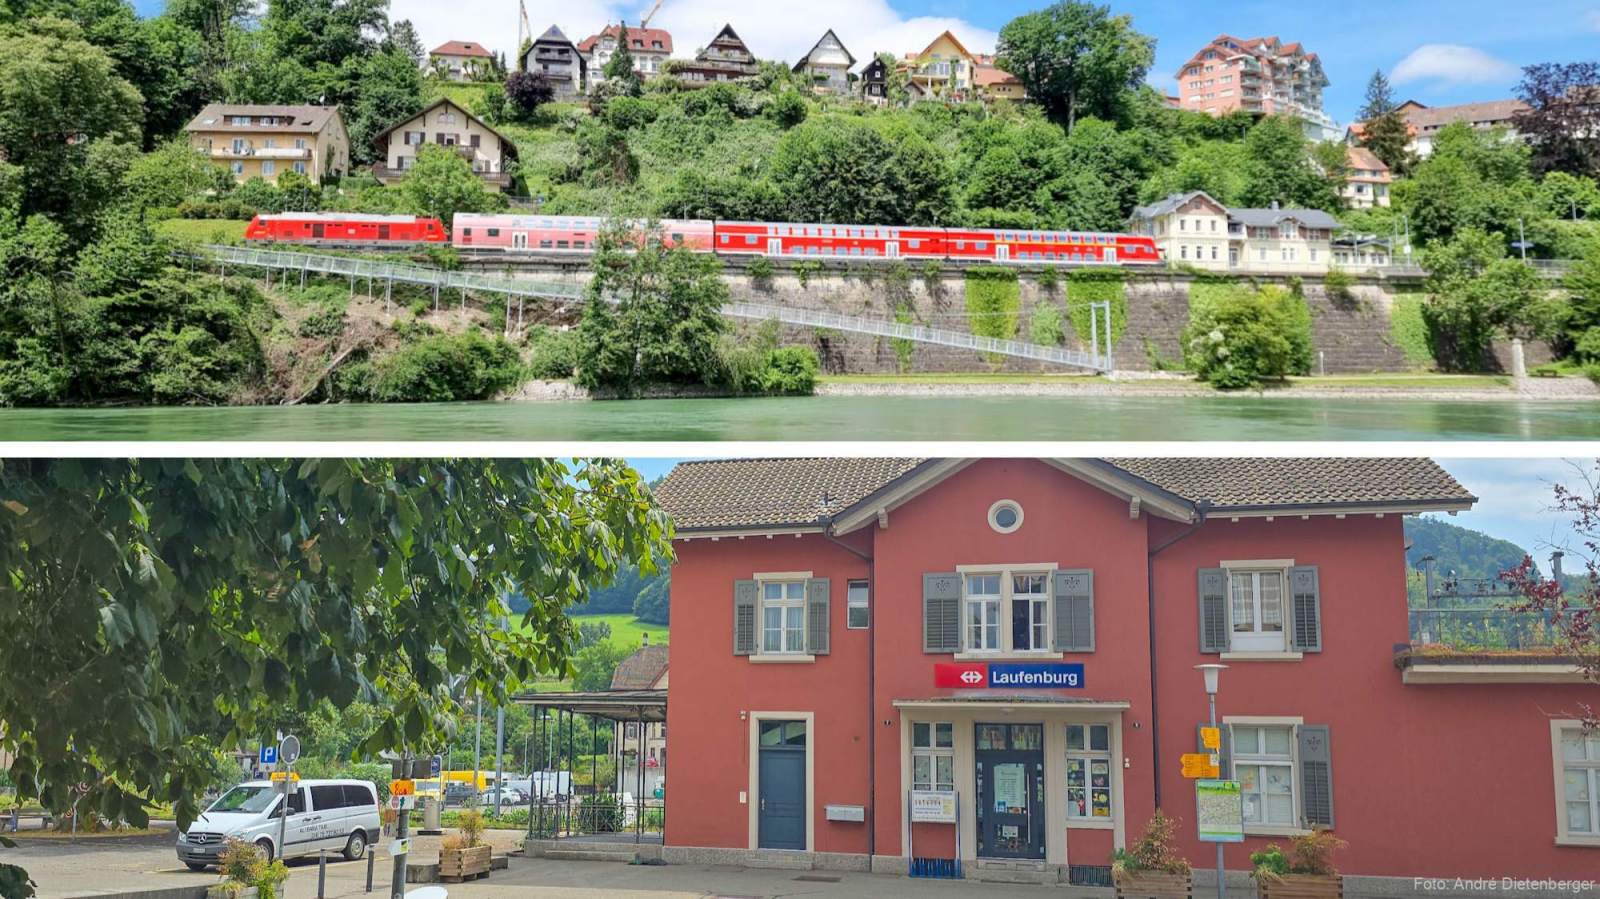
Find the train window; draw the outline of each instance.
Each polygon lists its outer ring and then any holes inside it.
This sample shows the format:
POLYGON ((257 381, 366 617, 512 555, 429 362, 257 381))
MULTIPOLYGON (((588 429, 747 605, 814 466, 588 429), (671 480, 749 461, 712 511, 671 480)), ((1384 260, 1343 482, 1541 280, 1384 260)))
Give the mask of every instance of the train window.
POLYGON ((569 242, 565 240, 557 240, 556 243, 556 249, 569 249, 569 242))
POLYGON ((964 250, 966 247, 966 241, 962 240, 956 240, 955 245, 956 249, 960 250, 964 250))
POLYGON ((914 249, 920 249, 922 241, 919 239, 907 240, 909 248, 914 249))
POLYGON ((756 235, 746 235, 745 242, 747 246, 755 246, 758 241, 756 235))
POLYGON ((988 247, 988 242, 984 241, 976 241, 975 244, 975 249, 979 251, 985 251, 988 247))
MULTIPOLYGON (((725 244, 730 243, 730 236, 725 234, 721 236, 721 242, 725 244)), ((749 240, 747 237, 747 242, 749 240)))
POLYGON ((500 229, 496 228, 488 228, 487 231, 487 236, 492 237, 498 237, 500 234, 500 229))
POLYGON ((539 248, 544 249, 548 249, 552 248, 552 241, 547 239, 545 240, 539 240, 539 248))
POLYGON ((579 240, 573 242, 573 247, 576 249, 585 249, 586 245, 585 241, 579 240))
POLYGON ((463 236, 467 237, 471 237, 472 233, 472 229, 469 227, 463 229, 463 236))
POLYGON ((683 234, 679 233, 674 233, 672 236, 672 241, 681 243, 684 238, 683 234))

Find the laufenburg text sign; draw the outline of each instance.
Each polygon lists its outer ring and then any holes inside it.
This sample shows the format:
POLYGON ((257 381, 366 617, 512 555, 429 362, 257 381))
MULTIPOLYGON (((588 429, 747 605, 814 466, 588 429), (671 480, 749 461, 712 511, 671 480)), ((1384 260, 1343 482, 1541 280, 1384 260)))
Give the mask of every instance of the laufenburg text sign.
POLYGON ((940 663, 935 665, 935 687, 969 689, 1078 689, 1084 687, 1084 666, 1079 663, 940 663))

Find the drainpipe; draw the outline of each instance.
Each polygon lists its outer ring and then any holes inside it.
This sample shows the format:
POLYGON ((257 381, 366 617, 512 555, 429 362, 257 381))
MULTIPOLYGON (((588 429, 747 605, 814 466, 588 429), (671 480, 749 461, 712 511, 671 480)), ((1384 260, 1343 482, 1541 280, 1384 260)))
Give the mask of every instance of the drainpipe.
POLYGON ((1158 707, 1157 676, 1158 670, 1156 597, 1154 582, 1154 571, 1155 557, 1168 548, 1194 534, 1205 522, 1211 503, 1207 500, 1203 500, 1195 505, 1195 519, 1187 528, 1147 552, 1147 579, 1148 627, 1151 711, 1152 768, 1154 792, 1154 805, 1159 810, 1162 806, 1162 796, 1159 734, 1160 730, 1160 717, 1158 707))
POLYGON ((875 657, 877 613, 877 597, 874 554, 862 552, 837 539, 833 534, 833 522, 831 518, 826 521, 822 532, 825 539, 864 561, 868 570, 869 607, 868 642, 868 709, 867 750, 868 754, 867 835, 867 853, 869 865, 875 852, 876 810, 875 794, 876 774, 875 736, 876 732, 875 657))

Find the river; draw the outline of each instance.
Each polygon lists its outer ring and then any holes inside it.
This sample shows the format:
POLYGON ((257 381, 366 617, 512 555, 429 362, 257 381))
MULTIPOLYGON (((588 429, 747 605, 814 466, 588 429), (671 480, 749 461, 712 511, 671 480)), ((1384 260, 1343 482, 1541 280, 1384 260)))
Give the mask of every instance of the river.
POLYGON ((1221 441, 1600 440, 1600 404, 1589 402, 1462 401, 1227 397, 821 397, 800 398, 645 400, 641 401, 187 408, 0 409, 0 440, 22 441, 646 441, 1221 441))

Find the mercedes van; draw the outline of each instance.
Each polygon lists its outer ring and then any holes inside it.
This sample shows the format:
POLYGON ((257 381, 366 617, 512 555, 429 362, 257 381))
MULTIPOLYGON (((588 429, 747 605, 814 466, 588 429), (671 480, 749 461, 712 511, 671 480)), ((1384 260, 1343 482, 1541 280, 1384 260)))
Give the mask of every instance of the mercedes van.
POLYGON ((218 863, 218 856, 228 839, 238 839, 259 846, 268 860, 313 854, 321 850, 342 853, 346 859, 359 859, 382 832, 375 784, 357 780, 301 780, 285 800, 270 781, 246 781, 226 791, 177 838, 176 850, 179 860, 196 872, 218 863), (283 846, 279 846, 280 826, 283 831, 283 846), (287 821, 282 820, 287 805, 287 821))

